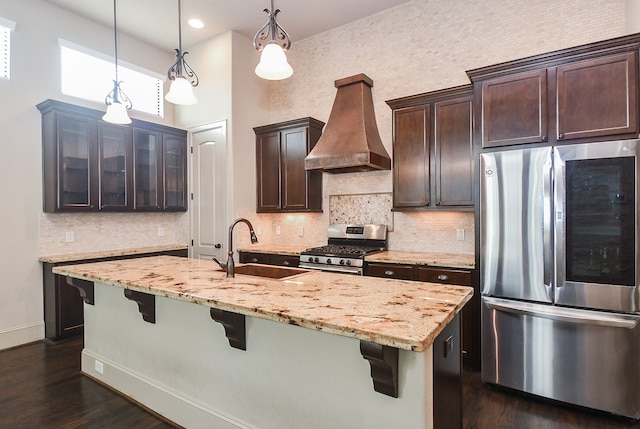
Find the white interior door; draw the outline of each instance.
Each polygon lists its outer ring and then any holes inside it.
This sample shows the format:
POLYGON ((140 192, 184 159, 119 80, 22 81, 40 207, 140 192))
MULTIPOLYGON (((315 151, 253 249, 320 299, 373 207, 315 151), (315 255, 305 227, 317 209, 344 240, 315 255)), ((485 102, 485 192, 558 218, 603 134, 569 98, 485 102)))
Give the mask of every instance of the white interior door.
POLYGON ((225 227, 226 223, 224 205, 225 198, 226 156, 226 121, 221 121, 191 130, 192 140, 191 172, 192 176, 191 225, 191 245, 190 254, 191 258, 210 259, 214 257, 220 260, 225 260, 226 246, 225 227))

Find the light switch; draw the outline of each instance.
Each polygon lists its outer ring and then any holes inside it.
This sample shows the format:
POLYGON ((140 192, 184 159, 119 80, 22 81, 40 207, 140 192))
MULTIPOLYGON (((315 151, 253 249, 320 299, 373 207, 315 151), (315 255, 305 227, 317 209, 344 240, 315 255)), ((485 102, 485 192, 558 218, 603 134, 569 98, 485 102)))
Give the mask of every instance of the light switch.
POLYGON ((275 233, 276 235, 280 235, 281 233, 281 228, 279 225, 275 227, 275 233))
POLYGON ((65 234, 65 242, 70 243, 74 242, 75 240, 74 232, 72 231, 66 231, 65 234))
POLYGON ((298 226, 298 237, 303 237, 304 235, 304 226, 298 226))
POLYGON ((457 242, 458 241, 464 241, 465 239, 465 230, 463 229, 456 229, 457 242))

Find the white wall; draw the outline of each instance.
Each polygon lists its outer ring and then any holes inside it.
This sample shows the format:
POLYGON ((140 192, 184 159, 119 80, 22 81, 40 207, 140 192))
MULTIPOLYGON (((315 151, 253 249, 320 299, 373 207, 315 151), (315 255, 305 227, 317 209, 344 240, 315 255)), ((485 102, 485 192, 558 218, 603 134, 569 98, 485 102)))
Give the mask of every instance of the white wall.
MULTIPOLYGON (((4 278, 0 286, 0 349, 43 338, 42 272, 38 257, 43 254, 69 253, 94 249, 99 246, 115 248, 122 245, 121 238, 129 237, 128 247, 158 245, 156 230, 147 225, 164 224, 166 232, 164 240, 186 244, 186 215, 128 215, 120 214, 70 215, 42 214, 41 117, 35 106, 43 100, 50 98, 98 109, 103 106, 61 95, 59 80, 59 37, 108 55, 113 55, 113 29, 101 26, 73 15, 40 0, 0 0, 0 16, 16 22, 16 29, 11 35, 11 80, 0 80, 0 120, 1 138, 0 177, 3 201, 0 205, 0 270, 4 278), (64 228, 78 230, 75 244, 59 246, 64 240, 64 228)), ((161 51, 119 34, 119 58, 164 75, 173 61, 174 53, 161 51)), ((165 119, 157 120, 133 112, 131 117, 169 124, 173 122, 172 108, 168 105, 165 119)))

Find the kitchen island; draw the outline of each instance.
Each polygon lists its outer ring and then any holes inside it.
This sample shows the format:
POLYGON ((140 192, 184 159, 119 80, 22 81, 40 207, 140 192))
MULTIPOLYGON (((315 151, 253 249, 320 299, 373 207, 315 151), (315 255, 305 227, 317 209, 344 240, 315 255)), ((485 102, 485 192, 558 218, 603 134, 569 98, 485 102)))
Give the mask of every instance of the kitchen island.
MULTIPOLYGON (((85 341, 81 371, 184 427, 257 428, 343 428, 376 427, 433 428, 433 395, 433 341, 451 324, 472 294, 472 288, 299 270, 279 279, 239 274, 230 279, 211 261, 170 257, 146 258, 57 267, 53 271, 73 278, 74 285, 85 292, 85 341)), ((453 344, 448 339, 442 348, 445 354, 453 344)))

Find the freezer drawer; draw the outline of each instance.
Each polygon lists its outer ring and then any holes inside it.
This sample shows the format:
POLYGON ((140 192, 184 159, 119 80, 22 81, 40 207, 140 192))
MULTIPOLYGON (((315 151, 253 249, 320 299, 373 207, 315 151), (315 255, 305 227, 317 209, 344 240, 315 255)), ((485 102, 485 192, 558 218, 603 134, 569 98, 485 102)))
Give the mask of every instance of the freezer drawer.
POLYGON ((640 330, 637 315, 622 314, 576 309, 487 297, 482 297, 482 377, 483 381, 504 386, 544 397, 634 418, 640 418, 640 330))

